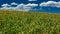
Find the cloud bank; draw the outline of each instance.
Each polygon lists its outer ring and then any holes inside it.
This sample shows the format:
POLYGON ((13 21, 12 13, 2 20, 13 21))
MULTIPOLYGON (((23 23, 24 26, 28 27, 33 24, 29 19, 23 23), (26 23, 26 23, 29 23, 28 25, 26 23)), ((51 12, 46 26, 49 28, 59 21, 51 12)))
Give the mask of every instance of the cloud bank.
POLYGON ((47 2, 43 2, 39 5, 42 6, 48 7, 47 6, 53 7, 57 7, 60 8, 60 0, 59 2, 53 1, 49 1, 47 2))
POLYGON ((32 9, 34 7, 38 6, 38 4, 29 3, 27 4, 20 3, 22 4, 18 4, 14 2, 12 3, 11 4, 11 5, 7 4, 2 4, 2 6, 1 4, 2 8, 0 8, 2 10, 13 10, 24 11, 28 11, 32 9), (17 7, 12 7, 12 5, 17 5, 15 6, 17 7))

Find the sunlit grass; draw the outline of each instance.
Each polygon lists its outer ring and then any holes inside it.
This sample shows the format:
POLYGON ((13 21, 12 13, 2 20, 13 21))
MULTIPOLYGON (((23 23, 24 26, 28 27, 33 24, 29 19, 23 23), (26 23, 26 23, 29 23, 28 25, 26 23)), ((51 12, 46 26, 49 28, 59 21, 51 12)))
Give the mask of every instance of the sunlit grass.
POLYGON ((18 11, 10 11, 8 10, 6 11, 2 10, 4 11, 0 10, 0 34, 60 34, 60 14, 52 14, 40 12, 23 12, 21 11, 22 12, 18 11))

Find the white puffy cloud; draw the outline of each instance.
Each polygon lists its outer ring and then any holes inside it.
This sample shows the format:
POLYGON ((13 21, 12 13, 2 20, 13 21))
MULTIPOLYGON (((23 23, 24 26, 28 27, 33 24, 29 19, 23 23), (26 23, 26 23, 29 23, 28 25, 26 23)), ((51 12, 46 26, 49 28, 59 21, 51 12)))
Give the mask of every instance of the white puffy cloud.
POLYGON ((2 10, 10 10, 15 9, 15 7, 11 7, 11 5, 7 4, 2 4, 2 6, 1 4, 2 8, 0 8, 2 10))
POLYGON ((4 7, 0 8, 0 9, 7 10, 9 8, 7 7, 4 7))
POLYGON ((14 2, 12 3, 10 4, 12 5, 18 5, 18 4, 14 2))
POLYGON ((24 6, 28 6, 33 7, 38 6, 38 4, 33 4, 29 3, 26 5, 24 6))
POLYGON ((38 1, 36 0, 27 0, 30 1, 38 1))
POLYGON ((12 5, 5 4, 0 5, 3 7, 11 6, 12 5))
POLYGON ((3 10, 15 10, 15 7, 3 7, 1 8, 0 9, 3 10))
POLYGON ((34 7, 38 6, 38 4, 33 4, 29 3, 27 4, 19 4, 15 7, 12 7, 12 5, 9 6, 8 3, 6 6, 2 6, 2 8, 0 8, 0 9, 5 10, 13 10, 24 11, 28 11, 32 9, 34 7))
POLYGON ((39 5, 42 6, 47 6, 56 7, 60 7, 60 2, 53 1, 49 1, 47 2, 43 2, 39 5))
POLYGON ((15 7, 16 10, 24 11, 28 11, 32 8, 30 7, 28 7, 24 5, 26 4, 20 4, 15 7))
POLYGON ((33 4, 30 3, 26 4, 21 4, 17 5, 16 9, 18 9, 26 11, 32 10, 30 9, 39 5, 37 4, 33 4))

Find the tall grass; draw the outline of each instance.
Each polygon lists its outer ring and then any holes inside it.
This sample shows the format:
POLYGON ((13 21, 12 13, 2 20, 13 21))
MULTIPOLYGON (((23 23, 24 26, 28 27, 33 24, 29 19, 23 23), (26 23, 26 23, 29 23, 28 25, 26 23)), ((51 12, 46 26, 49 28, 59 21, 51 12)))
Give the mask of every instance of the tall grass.
POLYGON ((60 34, 60 14, 54 14, 44 13, 38 12, 40 13, 36 12, 26 12, 12 11, 7 11, 9 10, 6 11, 2 10, 4 11, 0 10, 0 34, 60 34))

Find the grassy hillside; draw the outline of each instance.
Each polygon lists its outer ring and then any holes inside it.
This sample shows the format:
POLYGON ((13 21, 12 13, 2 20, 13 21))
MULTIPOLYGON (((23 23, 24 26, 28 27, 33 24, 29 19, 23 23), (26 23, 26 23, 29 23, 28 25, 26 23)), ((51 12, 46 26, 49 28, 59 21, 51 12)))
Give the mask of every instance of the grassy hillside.
POLYGON ((0 10, 0 34, 60 34, 60 14, 52 14, 39 12, 23 12, 19 11, 21 12, 17 11, 7 11, 9 10, 5 11, 0 10))

